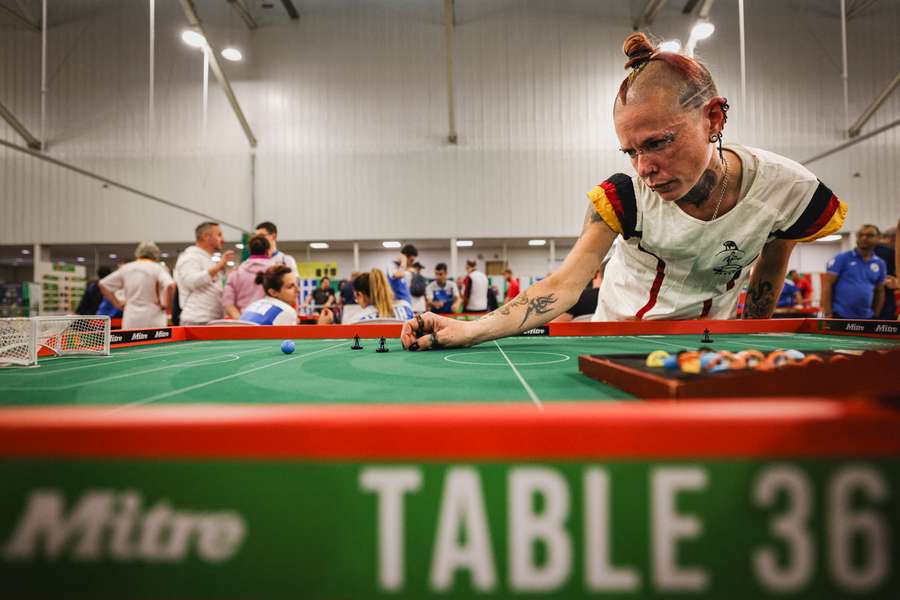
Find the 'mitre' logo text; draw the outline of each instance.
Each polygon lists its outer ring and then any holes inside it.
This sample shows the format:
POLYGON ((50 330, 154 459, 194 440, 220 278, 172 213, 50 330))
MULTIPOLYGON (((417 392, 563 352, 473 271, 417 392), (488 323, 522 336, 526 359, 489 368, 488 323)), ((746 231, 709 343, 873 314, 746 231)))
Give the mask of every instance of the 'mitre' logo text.
POLYGON ((229 560, 237 553, 245 537, 246 526, 242 516, 234 511, 202 512, 174 510, 166 499, 144 509, 141 494, 130 490, 119 492, 104 490, 89 491, 82 495, 66 515, 65 511, 66 499, 60 490, 37 490, 30 494, 22 517, 1 550, 5 560, 72 559, 84 562, 111 559, 121 562, 174 562, 184 560, 192 555, 203 562, 220 563, 229 560))

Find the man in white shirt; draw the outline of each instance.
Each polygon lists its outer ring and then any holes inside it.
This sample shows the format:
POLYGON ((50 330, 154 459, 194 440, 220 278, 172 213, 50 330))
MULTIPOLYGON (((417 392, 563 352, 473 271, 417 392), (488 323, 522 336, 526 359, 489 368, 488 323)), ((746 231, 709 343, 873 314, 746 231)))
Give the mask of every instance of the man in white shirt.
POLYGON ((179 255, 174 272, 179 294, 179 300, 182 308, 180 321, 181 325, 204 325, 211 321, 222 318, 223 272, 228 262, 234 260, 235 254, 233 250, 224 251, 224 237, 218 224, 211 222, 203 222, 195 230, 196 244, 189 247, 179 255), (211 262, 212 252, 222 252, 221 258, 215 263, 211 262))
POLYGON ((171 305, 175 284, 165 267, 159 263, 160 251, 156 244, 145 241, 138 245, 135 252, 135 261, 128 263, 99 281, 100 292, 112 303, 123 311, 122 329, 162 328, 168 324, 165 309, 171 305), (125 298, 124 305, 115 294, 120 290, 124 291, 125 298))
POLYGON ((465 290, 465 312, 483 312, 488 310, 488 280, 485 274, 477 270, 477 263, 473 260, 468 260, 466 264, 467 276, 465 290))
POLYGON ((270 260, 275 264, 283 264, 291 268, 295 276, 299 278, 299 273, 296 261, 293 257, 277 250, 277 244, 278 230, 274 223, 266 221, 258 224, 256 230, 256 234, 265 236, 270 241, 271 251, 270 260))

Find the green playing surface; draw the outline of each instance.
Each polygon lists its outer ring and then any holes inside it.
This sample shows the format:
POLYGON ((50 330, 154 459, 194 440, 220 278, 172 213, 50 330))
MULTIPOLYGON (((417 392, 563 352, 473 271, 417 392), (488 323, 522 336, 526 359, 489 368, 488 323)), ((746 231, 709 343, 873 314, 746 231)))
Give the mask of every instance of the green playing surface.
MULTIPOLYGON (((509 338, 467 349, 411 353, 402 351, 399 340, 387 339, 388 353, 376 353, 377 340, 363 340, 364 350, 353 351, 349 340, 297 340, 295 353, 284 355, 277 340, 242 340, 183 342, 114 350, 111 357, 47 357, 36 368, 0 368, 0 405, 83 404, 126 405, 199 402, 250 403, 307 403, 528 402, 624 400, 632 396, 579 374, 577 356, 584 354, 647 353, 655 349, 674 351, 699 348, 700 335, 658 335, 650 336, 538 337, 509 338)), ((750 349, 848 350, 899 349, 900 341, 846 336, 811 334, 714 334, 711 349, 735 351, 750 349)))

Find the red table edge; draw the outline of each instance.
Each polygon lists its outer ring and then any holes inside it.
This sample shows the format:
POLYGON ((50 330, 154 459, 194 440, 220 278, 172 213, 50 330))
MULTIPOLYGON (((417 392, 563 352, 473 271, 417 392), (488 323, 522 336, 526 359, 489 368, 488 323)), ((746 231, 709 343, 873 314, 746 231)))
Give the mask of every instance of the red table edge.
MULTIPOLYGON (((576 322, 550 323, 537 335, 556 337, 586 336, 703 334, 705 329, 709 329, 713 338, 717 334, 794 333, 811 333, 829 335, 862 336, 880 339, 900 339, 900 323, 887 325, 895 328, 895 332, 878 333, 864 332, 831 331, 825 330, 823 324, 842 320, 808 319, 788 319, 744 320, 729 320, 637 321, 607 322, 576 322)), ((179 341, 231 340, 240 339, 351 339, 356 335, 363 339, 398 338, 401 330, 401 324, 359 324, 351 325, 242 326, 238 325, 218 326, 180 326, 163 328, 171 331, 171 336, 166 339, 152 339, 135 342, 113 344, 115 348, 179 341)), ((116 330, 115 334, 159 330, 116 330)))
POLYGON ((100 459, 281 459, 333 461, 587 460, 594 459, 887 458, 900 458, 900 410, 863 399, 842 400, 787 398, 777 402, 760 402, 754 399, 692 402, 550 403, 539 409, 530 404, 289 406, 283 405, 213 405, 205 404, 132 407, 127 409, 93 406, 69 407, 7 408, 0 410, 0 458, 100 459))

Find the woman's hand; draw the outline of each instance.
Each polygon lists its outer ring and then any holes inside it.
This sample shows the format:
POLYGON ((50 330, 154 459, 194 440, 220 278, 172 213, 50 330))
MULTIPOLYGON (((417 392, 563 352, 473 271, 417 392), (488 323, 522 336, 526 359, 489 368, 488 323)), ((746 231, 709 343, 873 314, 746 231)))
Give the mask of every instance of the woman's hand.
POLYGON ((472 322, 468 323, 426 312, 404 323, 401 332, 401 342, 404 348, 412 351, 467 346, 474 344, 472 322))
POLYGON ((318 324, 332 324, 334 321, 334 314, 329 308, 325 307, 321 311, 319 317, 317 321, 318 324))

